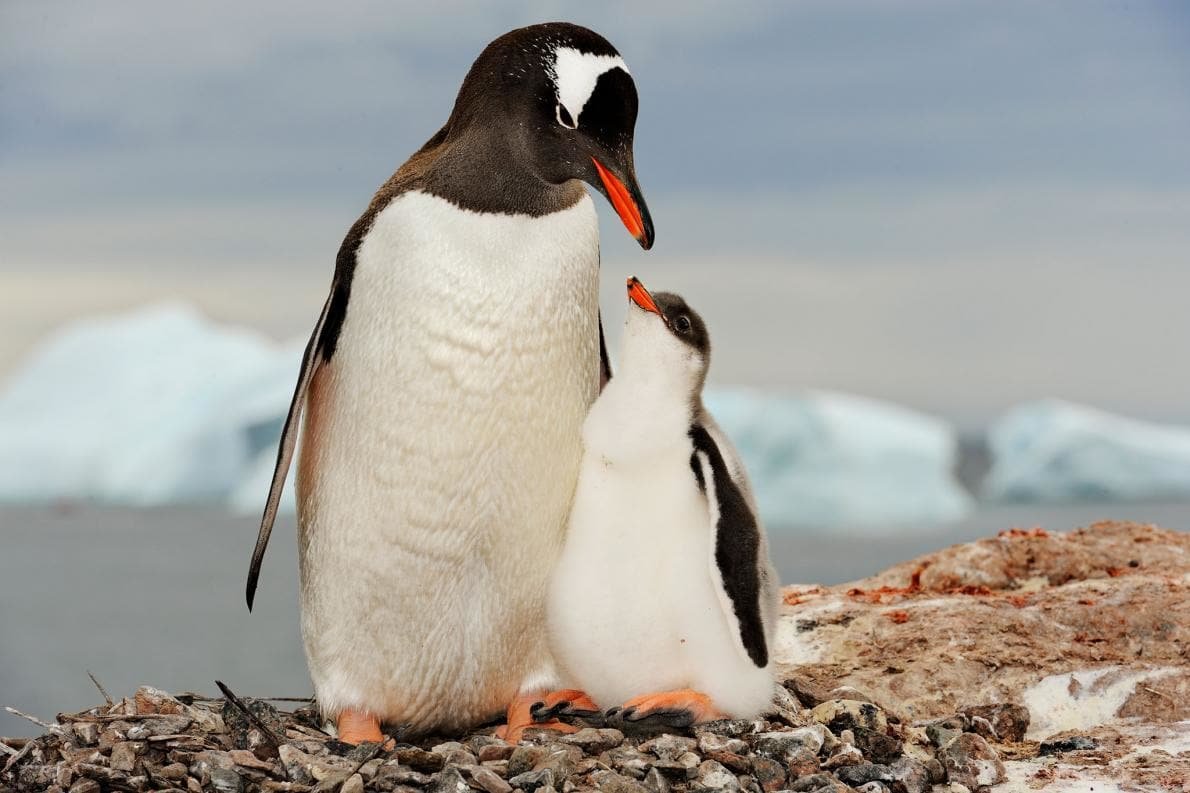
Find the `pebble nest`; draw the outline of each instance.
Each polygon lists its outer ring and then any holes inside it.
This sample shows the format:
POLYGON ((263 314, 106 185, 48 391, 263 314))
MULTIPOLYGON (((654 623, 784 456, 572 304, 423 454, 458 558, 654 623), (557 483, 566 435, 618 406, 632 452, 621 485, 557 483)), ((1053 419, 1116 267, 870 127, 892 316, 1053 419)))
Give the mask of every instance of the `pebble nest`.
POLYGON ((1022 743, 1029 712, 1017 704, 968 707, 946 719, 911 725, 855 689, 820 690, 807 680, 793 678, 779 686, 772 707, 760 719, 717 721, 693 726, 682 732, 651 733, 629 722, 584 727, 573 734, 531 729, 517 746, 493 737, 491 727, 467 735, 406 740, 394 732, 395 747, 345 745, 328 734, 312 702, 287 712, 267 701, 239 697, 221 685, 226 696, 216 699, 141 687, 135 695, 75 714, 61 714, 40 738, 0 738, 0 792, 98 793, 105 791, 360 793, 367 791, 430 791, 434 793, 564 793, 587 790, 633 793, 724 791, 824 793, 953 793, 981 791, 1005 779, 1001 757, 1036 754, 1039 747, 1022 743))

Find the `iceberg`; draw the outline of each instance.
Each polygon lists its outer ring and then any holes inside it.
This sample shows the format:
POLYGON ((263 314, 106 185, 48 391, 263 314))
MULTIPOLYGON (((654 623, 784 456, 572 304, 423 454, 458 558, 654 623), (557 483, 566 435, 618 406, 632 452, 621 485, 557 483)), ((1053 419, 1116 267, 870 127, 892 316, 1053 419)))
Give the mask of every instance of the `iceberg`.
POLYGON ((1118 416, 1094 408, 1060 400, 1044 400, 1017 406, 992 425, 988 437, 993 464, 982 486, 983 497, 998 502, 1064 502, 1187 498, 1190 494, 1190 427, 1163 425, 1118 416))
POLYGON ((954 476, 959 444, 954 430, 944 421, 878 400, 831 392, 815 392, 786 396, 743 389, 709 389, 705 400, 708 409, 737 448, 749 473, 764 522, 773 529, 848 530, 870 533, 904 527, 933 527, 959 520, 972 510, 972 500, 954 476))
POLYGON ((0 500, 29 502, 74 499, 147 506, 172 503, 222 501, 241 480, 247 466, 279 432, 278 407, 282 382, 291 382, 301 352, 292 345, 279 345, 252 331, 216 325, 187 305, 169 304, 141 309, 121 316, 75 322, 50 336, 9 380, 0 396, 0 500))

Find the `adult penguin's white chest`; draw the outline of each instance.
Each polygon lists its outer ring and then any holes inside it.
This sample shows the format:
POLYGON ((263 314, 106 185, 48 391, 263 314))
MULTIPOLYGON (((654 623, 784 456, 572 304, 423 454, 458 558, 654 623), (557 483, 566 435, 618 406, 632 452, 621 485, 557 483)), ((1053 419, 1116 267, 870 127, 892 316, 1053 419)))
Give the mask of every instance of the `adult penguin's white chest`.
POLYGON ((581 455, 580 426, 598 390, 598 227, 593 204, 587 195, 566 210, 539 217, 475 213, 459 209, 445 200, 415 191, 397 197, 377 215, 358 249, 347 310, 333 357, 314 376, 307 409, 298 479, 303 633, 317 696, 325 711, 364 707, 385 720, 421 727, 459 728, 501 711, 525 677, 549 666, 540 624, 551 565, 560 547, 581 455))

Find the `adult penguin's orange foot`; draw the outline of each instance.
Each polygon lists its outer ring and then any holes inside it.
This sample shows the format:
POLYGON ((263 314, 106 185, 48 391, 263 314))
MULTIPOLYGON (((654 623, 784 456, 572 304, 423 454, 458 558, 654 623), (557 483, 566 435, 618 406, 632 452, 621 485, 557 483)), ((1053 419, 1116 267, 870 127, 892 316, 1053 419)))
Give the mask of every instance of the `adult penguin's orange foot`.
POLYGON ((391 738, 387 738, 380 729, 380 723, 377 717, 363 710, 347 709, 338 714, 337 723, 338 740, 345 744, 357 745, 363 743, 382 743, 385 749, 391 749, 396 745, 391 738))
POLYGON ((603 726, 603 714, 597 704, 583 691, 576 689, 562 689, 547 694, 531 706, 530 713, 536 725, 556 720, 570 725, 591 726, 603 726))
POLYGON ((554 718, 544 721, 535 721, 533 715, 534 708, 544 702, 547 695, 541 691, 518 694, 507 708, 506 723, 497 728, 495 736, 513 744, 520 742, 526 729, 546 729, 564 733, 574 733, 579 729, 554 718))
POLYGON ((707 695, 692 689, 681 689, 671 691, 642 695, 629 700, 622 706, 610 709, 607 713, 608 723, 631 730, 684 729, 696 723, 714 720, 724 717, 707 695))

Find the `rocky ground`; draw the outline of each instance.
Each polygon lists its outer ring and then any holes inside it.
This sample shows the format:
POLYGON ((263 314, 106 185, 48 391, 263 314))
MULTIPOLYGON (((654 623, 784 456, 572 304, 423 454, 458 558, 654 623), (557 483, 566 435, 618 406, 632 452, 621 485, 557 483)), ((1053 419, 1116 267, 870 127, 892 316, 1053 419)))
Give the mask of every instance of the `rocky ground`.
POLYGON ((782 686, 771 710, 758 720, 713 722, 680 734, 645 735, 628 723, 587 727, 570 736, 538 731, 517 747, 492 737, 490 727, 467 736, 440 736, 397 744, 394 749, 344 746, 323 731, 313 708, 305 703, 291 712, 229 692, 217 699, 140 688, 134 695, 76 714, 60 714, 38 739, 0 739, 0 790, 99 793, 103 791, 309 791, 348 793, 427 790, 437 793, 548 793, 595 789, 623 792, 789 791, 889 793, 958 793, 962 791, 1190 791, 1190 535, 1115 522, 1061 535, 1036 530, 1003 532, 999 537, 944 550, 840 588, 789 587, 776 650, 782 686))

